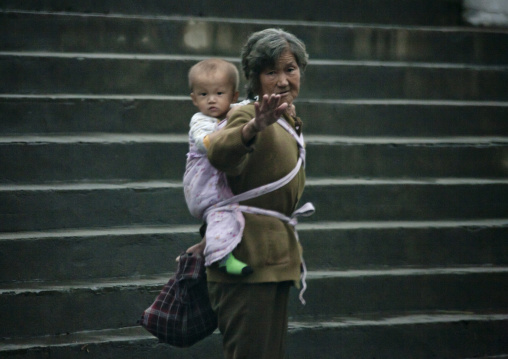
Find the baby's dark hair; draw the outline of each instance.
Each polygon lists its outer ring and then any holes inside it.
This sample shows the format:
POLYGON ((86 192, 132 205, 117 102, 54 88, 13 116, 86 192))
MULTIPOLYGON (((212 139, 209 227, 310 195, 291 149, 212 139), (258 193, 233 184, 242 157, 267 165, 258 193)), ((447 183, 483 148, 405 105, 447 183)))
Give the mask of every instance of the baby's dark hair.
POLYGON ((216 71, 222 71, 226 72, 230 79, 234 92, 238 91, 239 85, 239 73, 237 67, 232 63, 222 59, 216 58, 209 58, 201 61, 191 67, 189 71, 188 76, 189 87, 192 93, 194 83, 197 76, 204 73, 206 74, 210 74, 216 71))

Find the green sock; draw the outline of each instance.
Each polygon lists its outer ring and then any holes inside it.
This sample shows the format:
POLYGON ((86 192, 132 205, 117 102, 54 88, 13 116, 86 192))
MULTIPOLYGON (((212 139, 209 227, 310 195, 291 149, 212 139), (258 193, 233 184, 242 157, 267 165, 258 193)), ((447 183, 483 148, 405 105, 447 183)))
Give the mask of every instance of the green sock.
POLYGON ((230 253, 223 258, 219 263, 219 269, 224 272, 235 275, 247 275, 253 272, 252 268, 245 263, 240 261, 234 257, 232 253, 230 253))

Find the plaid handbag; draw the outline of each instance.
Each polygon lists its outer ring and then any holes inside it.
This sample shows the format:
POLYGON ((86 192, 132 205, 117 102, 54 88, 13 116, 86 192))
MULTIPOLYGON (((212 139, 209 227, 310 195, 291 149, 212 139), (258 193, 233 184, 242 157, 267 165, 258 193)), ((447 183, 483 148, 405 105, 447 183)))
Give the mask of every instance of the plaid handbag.
POLYGON ((207 288, 204 257, 183 253, 180 257, 176 274, 171 277, 151 306, 144 311, 139 324, 162 342, 178 347, 188 347, 208 336, 217 328, 217 318, 210 305, 207 288))

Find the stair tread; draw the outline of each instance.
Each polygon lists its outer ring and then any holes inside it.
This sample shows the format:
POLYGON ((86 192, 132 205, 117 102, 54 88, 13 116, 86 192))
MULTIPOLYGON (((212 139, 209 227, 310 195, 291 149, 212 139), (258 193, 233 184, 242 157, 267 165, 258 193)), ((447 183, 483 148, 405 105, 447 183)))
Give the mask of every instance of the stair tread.
MULTIPOLYGON (((475 313, 471 312, 434 312, 430 313, 403 313, 386 316, 372 314, 358 315, 353 317, 317 318, 309 318, 305 320, 289 321, 289 333, 303 329, 326 329, 364 327, 373 327, 414 325, 458 322, 467 321, 487 322, 492 321, 508 321, 508 312, 475 313)), ((0 339, 0 353, 9 351, 43 347, 49 347, 77 345, 85 345, 91 343, 97 343, 145 340, 157 340, 141 326, 132 326, 130 327, 83 331, 61 335, 53 335, 24 338, 8 338, 0 339)))
MULTIPOLYGON (((29 38, 40 29, 36 26, 42 21, 44 31, 57 34, 49 37, 53 41, 48 44, 28 43, 27 48, 45 48, 51 46, 75 49, 75 42, 58 38, 62 26, 71 27, 68 31, 72 33, 78 32, 83 40, 84 33, 84 47, 98 45, 102 51, 119 52, 126 51, 125 44, 115 40, 126 33, 135 39, 127 48, 127 52, 132 46, 140 51, 156 52, 179 51, 179 46, 172 46, 172 36, 164 36, 164 28, 170 26, 175 27, 174 33, 178 33, 195 18, 187 16, 172 16, 164 17, 107 15, 74 13, 61 14, 44 12, 13 12, 7 12, 14 15, 20 24, 31 23, 29 32, 24 37, 29 38), (105 27, 111 32, 112 46, 96 43, 97 31, 105 27), (147 35, 138 29, 146 28, 147 35), (152 46, 143 46, 143 40, 152 46), (153 46, 153 41, 159 46, 153 46)), ((319 31, 327 31, 320 39, 327 42, 328 34, 340 33, 346 47, 350 43, 346 40, 353 38, 350 33, 360 32, 360 38, 375 38, 384 50, 381 54, 386 53, 390 56, 400 56, 401 50, 396 55, 390 45, 395 41, 410 49, 404 39, 409 43, 420 42, 427 44, 433 37, 437 42, 437 49, 452 47, 451 54, 472 49, 477 40, 491 34, 504 38, 505 32, 501 29, 497 30, 466 27, 435 27, 356 24, 346 24, 338 22, 328 22, 277 20, 276 26, 286 26, 288 31, 295 32, 302 31, 302 35, 319 31), (461 40, 457 47, 457 37, 461 40)), ((232 32, 239 33, 236 40, 255 27, 272 26, 274 21, 258 19, 224 18, 202 17, 201 20, 213 26, 226 26, 233 28, 232 32)), ((446 51, 417 51, 416 56, 432 53, 434 57, 442 54, 446 51)), ((10 48, 19 49, 19 42, 15 39, 11 40, 10 48)), ((332 51, 334 56, 344 56, 342 51, 332 51)), ((238 45, 234 44, 227 51, 231 54, 238 45)), ((380 56, 379 51, 366 55, 375 57, 380 56)), ((453 58, 454 62, 464 60, 460 58, 453 58)), ((315 53, 319 46, 315 50, 311 48, 309 52, 315 53)), ((482 61, 489 61, 485 55, 482 61)), ((502 58, 494 60, 502 63, 502 58)))
MULTIPOLYGON (((41 240, 55 238, 91 237, 98 236, 118 236, 146 234, 196 233, 197 229, 197 225, 169 225, 167 226, 140 226, 124 227, 98 228, 81 228, 61 230, 14 232, 0 233, 0 241, 23 240, 41 240)), ((297 226, 299 231, 318 230, 363 229, 417 228, 448 228, 465 227, 472 228, 495 227, 508 227, 508 219, 499 219, 459 220, 427 221, 319 221, 307 223, 301 223, 297 226)))
MULTIPOLYGON (((90 280, 83 280, 47 282, 24 282, 0 283, 0 295, 39 294, 47 292, 65 292, 75 290, 95 291, 99 292, 110 289, 148 287, 160 288, 174 274, 172 272, 154 275, 119 278, 102 278, 90 280)), ((390 268, 331 270, 309 270, 307 274, 308 281, 330 278, 390 277, 455 275, 461 275, 502 273, 508 273, 508 266, 495 266, 487 265, 485 266, 476 266, 416 268, 412 267, 404 268, 390 268)))
POLYGON ((319 7, 311 7, 306 3, 298 3, 291 7, 275 5, 269 0, 260 1, 260 12, 248 5, 244 6, 237 3, 212 2, 192 1, 181 3, 171 3, 156 1, 147 1, 141 8, 137 3, 132 4, 121 1, 110 1, 103 3, 87 3, 63 2, 34 5, 31 1, 20 3, 6 4, 5 10, 12 11, 22 11, 36 13, 70 13, 99 16, 109 13, 113 16, 140 17, 164 17, 173 15, 201 17, 214 17, 220 20, 224 18, 237 18, 241 20, 252 21, 257 18, 266 19, 274 24, 279 25, 287 20, 310 21, 337 21, 353 23, 366 23, 428 25, 441 25, 456 26, 460 24, 460 1, 456 0, 444 2, 438 0, 421 2, 412 1, 404 6, 395 1, 384 1, 373 11, 359 11, 370 6, 369 1, 348 0, 334 1, 323 1, 319 7), (262 10, 270 6, 272 10, 268 13, 262 10))
MULTIPOLYGON (((26 58, 53 58, 76 59, 82 60, 86 59, 95 60, 101 59, 112 60, 134 60, 157 61, 200 61, 209 57, 204 55, 159 54, 118 53, 99 53, 77 52, 30 51, 0 51, 0 57, 26 58)), ((356 60, 326 59, 320 59, 314 58, 309 60, 309 66, 343 66, 374 67, 415 68, 448 69, 446 70, 463 69, 470 69, 480 71, 484 70, 489 71, 504 71, 508 70, 508 65, 500 64, 482 64, 435 62, 390 61, 356 60)), ((240 59, 236 57, 223 56, 222 58, 233 63, 239 63, 240 59)))
MULTIPOLYGON (((74 134, 36 134, 0 136, 0 144, 23 144, 27 143, 40 144, 105 144, 152 143, 188 143, 188 134, 125 133, 76 133, 74 134)), ((432 137, 412 137, 390 136, 351 136, 329 135, 317 135, 312 133, 305 136, 306 144, 323 144, 338 145, 343 144, 352 145, 356 144, 363 145, 367 144, 380 145, 389 145, 393 144, 402 145, 494 145, 504 145, 508 143, 508 136, 454 136, 432 137)))
MULTIPOLYGON (((367 63, 346 61, 327 64, 310 63, 306 73, 307 80, 301 91, 301 98, 384 98, 389 97, 400 98, 473 100, 506 101, 506 83, 505 79, 508 75, 508 66, 462 66, 454 67, 434 65, 430 66, 401 63, 367 63), (456 89, 449 86, 436 86, 436 81, 452 83, 456 83, 456 89), (334 79, 341 78, 344 86, 337 88, 334 79), (371 87, 373 80, 377 85, 371 87)), ((139 57, 107 59, 82 55, 62 54, 45 57, 28 57, 26 53, 21 56, 0 56, 5 80, 2 84, 1 93, 31 93, 36 92, 61 93, 64 86, 66 92, 82 93, 127 94, 135 93, 185 95, 184 90, 188 81, 184 75, 193 62, 204 57, 173 59, 165 57, 155 61, 139 57), (26 78, 18 79, 13 75, 20 72, 26 73, 26 78), (121 81, 126 73, 130 73, 129 81, 121 81), (51 73, 50 69, 56 67, 60 68, 59 73, 51 73), (169 76, 173 72, 178 75, 169 76)))
MULTIPOLYGON (((288 25, 311 26, 342 28, 368 28, 391 29, 403 29, 416 30, 430 32, 439 31, 450 32, 495 33, 507 33, 508 30, 502 27, 495 28, 489 27, 456 26, 444 25, 431 25, 427 26, 406 24, 357 23, 348 23, 332 21, 306 20, 276 19, 273 20, 257 18, 244 18, 203 16, 198 19, 208 22, 229 23, 250 23, 266 25, 288 25)), ((99 13, 72 11, 41 11, 18 9, 4 9, 5 14, 15 14, 19 16, 34 17, 77 18, 89 18, 120 19, 128 21, 137 20, 171 21, 180 20, 186 22, 197 18, 191 15, 144 14, 120 13, 99 13)))
MULTIPOLYGON (((500 178, 398 178, 351 178, 333 177, 329 178, 325 177, 309 177, 306 182, 306 186, 351 185, 469 185, 508 184, 508 179, 500 178)), ((179 188, 183 186, 182 181, 174 181, 154 180, 153 181, 125 182, 121 181, 109 182, 92 182, 86 181, 62 183, 26 184, 0 184, 0 192, 17 191, 51 191, 60 190, 65 191, 98 190, 139 189, 164 188, 179 188)))
MULTIPOLYGON (((420 106, 449 106, 454 107, 461 106, 474 107, 478 106, 495 107, 508 107, 508 101, 471 100, 435 99, 396 99, 392 98, 378 99, 361 98, 355 99, 341 99, 303 98, 299 97, 295 102, 302 103, 360 105, 388 105, 399 106, 403 105, 420 106)), ((29 99, 52 100, 67 100, 71 99, 84 100, 141 100, 182 101, 191 101, 189 96, 181 95, 147 94, 97 94, 75 93, 59 93, 43 94, 45 93, 29 94, 4 93, 0 95, 0 100, 20 100, 29 99)))
MULTIPOLYGON (((228 23, 232 24, 237 23, 259 24, 268 26, 273 25, 283 26, 288 25, 312 27, 355 28, 382 29, 399 29, 432 32, 476 33, 506 33, 508 30, 502 28, 472 27, 441 25, 431 25, 427 26, 406 24, 359 23, 335 22, 337 21, 301 20, 281 19, 273 20, 258 18, 246 18, 224 17, 203 16, 198 19, 207 22, 228 23)), ((98 18, 108 20, 121 20, 130 21, 134 20, 163 21, 181 21, 185 22, 195 20, 196 16, 184 15, 176 15, 113 13, 97 13, 73 11, 60 12, 44 11, 37 11, 18 9, 3 10, 4 13, 28 17, 78 18, 98 18)))

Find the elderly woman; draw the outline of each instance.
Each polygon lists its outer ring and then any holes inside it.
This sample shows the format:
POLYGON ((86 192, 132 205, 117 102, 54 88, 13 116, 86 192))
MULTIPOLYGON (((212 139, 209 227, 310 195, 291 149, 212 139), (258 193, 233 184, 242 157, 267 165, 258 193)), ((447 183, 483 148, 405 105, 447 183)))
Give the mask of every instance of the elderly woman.
MULTIPOLYGON (((299 93, 301 76, 308 62, 308 56, 303 43, 293 35, 278 29, 267 29, 251 35, 242 49, 242 67, 247 82, 248 98, 253 99, 258 96, 257 102, 242 106, 232 113, 224 129, 217 132, 208 149, 208 158, 213 166, 226 173, 229 185, 235 195, 281 179, 294 169, 299 157, 299 149, 294 137, 276 121, 282 117, 296 135, 301 133, 302 123, 296 116, 293 104, 299 93)), ((226 358, 236 358, 275 359, 284 357, 288 322, 288 299, 290 286, 300 281, 301 269, 301 248, 292 225, 274 216, 244 212, 245 227, 241 241, 234 251, 235 257, 253 267, 254 272, 248 276, 235 276, 224 273, 214 264, 207 269, 210 301, 218 316, 219 328, 223 336, 223 350, 226 358)), ((289 217, 293 214, 304 189, 305 175, 303 165, 296 175, 284 186, 272 192, 240 203, 242 205, 273 211, 289 217)), ((205 241, 190 248, 187 252, 202 253, 205 245, 205 241)))

